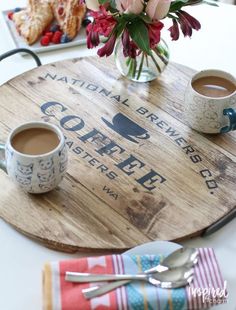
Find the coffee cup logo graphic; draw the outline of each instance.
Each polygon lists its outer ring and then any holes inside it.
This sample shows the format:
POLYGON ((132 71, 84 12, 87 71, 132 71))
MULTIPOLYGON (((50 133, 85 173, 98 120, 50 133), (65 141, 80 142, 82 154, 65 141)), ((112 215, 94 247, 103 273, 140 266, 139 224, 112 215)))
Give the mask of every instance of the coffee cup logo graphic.
POLYGON ((128 140, 135 143, 139 143, 140 142, 135 139, 140 139, 144 140, 150 138, 150 136, 147 131, 147 130, 143 128, 133 121, 121 113, 117 113, 113 118, 111 123, 102 117, 103 122, 110 128, 123 137, 128 140))

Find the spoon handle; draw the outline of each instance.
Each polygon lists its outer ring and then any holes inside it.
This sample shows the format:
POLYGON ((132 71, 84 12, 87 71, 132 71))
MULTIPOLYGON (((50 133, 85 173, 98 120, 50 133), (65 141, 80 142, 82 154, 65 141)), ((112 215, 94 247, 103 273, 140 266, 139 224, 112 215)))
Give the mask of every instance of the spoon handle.
POLYGON ((75 272, 66 272, 66 275, 65 280, 71 282, 77 282, 81 283, 90 282, 111 281, 130 280, 147 280, 147 278, 148 276, 144 274, 134 274, 136 275, 128 274, 103 274, 104 275, 96 274, 81 273, 75 272))
POLYGON ((84 289, 82 291, 83 294, 86 299, 89 299, 100 296, 114 290, 115 289, 127 284, 131 282, 130 280, 126 280, 122 281, 117 281, 106 284, 101 286, 97 286, 84 289))
MULTIPOLYGON (((102 285, 103 286, 97 286, 84 289, 82 291, 86 299, 89 299, 100 296, 116 289, 131 282, 131 280, 119 280, 121 281, 116 281, 102 285)), ((145 274, 151 274, 157 272, 161 272, 167 270, 168 268, 159 264, 161 265, 158 265, 153 268, 147 269, 149 270, 144 271, 145 274)))

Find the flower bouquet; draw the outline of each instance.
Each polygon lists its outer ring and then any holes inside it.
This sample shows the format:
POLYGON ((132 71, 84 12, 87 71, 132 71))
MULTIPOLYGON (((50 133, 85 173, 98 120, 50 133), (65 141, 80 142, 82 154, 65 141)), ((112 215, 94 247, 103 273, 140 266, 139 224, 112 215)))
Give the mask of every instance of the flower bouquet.
POLYGON ((197 20, 184 10, 184 7, 197 4, 205 0, 100 0, 86 0, 87 7, 91 10, 92 21, 87 27, 87 47, 92 48, 98 46, 100 42, 100 36, 105 37, 104 45, 97 52, 100 57, 107 57, 111 55, 115 48, 116 62, 122 74, 136 81, 149 81, 155 79, 164 69, 168 63, 169 57, 168 47, 161 39, 161 31, 165 25, 160 21, 166 18, 172 19, 172 25, 169 29, 172 40, 178 40, 180 35, 180 29, 184 36, 191 37, 193 30, 199 30, 201 26, 198 20, 197 20))

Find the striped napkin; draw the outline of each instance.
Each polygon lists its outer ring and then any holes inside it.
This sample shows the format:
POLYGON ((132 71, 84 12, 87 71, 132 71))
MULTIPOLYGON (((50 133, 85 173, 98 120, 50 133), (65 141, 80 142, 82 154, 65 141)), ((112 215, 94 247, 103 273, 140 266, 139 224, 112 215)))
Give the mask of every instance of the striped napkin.
POLYGON ((173 310, 196 309, 206 309, 213 305, 226 302, 227 298, 226 283, 223 279, 213 249, 207 248, 199 248, 199 263, 194 267, 195 273, 193 282, 188 286, 184 288, 172 289, 164 289, 158 288, 145 282, 133 282, 104 295, 87 301, 83 296, 82 289, 94 286, 94 283, 82 283, 82 284, 66 282, 65 277, 66 271, 77 272, 100 273, 138 273, 158 265, 164 258, 160 255, 145 255, 141 256, 119 255, 115 255, 85 258, 58 262, 48 263, 44 266, 43 275, 44 310, 132 310, 173 310))

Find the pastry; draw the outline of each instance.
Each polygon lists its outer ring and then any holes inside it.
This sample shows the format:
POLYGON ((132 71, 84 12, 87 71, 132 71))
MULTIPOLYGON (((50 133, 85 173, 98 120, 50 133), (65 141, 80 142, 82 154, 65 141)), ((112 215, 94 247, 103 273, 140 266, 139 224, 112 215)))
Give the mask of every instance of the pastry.
POLYGON ((16 13, 13 15, 13 19, 15 23, 16 28, 18 31, 19 32, 20 32, 20 28, 24 22, 25 22, 28 17, 28 13, 27 10, 21 10, 21 11, 16 13))
POLYGON ((36 42, 41 35, 44 30, 53 20, 53 15, 51 7, 48 1, 38 0, 29 0, 28 4, 27 9, 14 14, 13 16, 13 20, 19 33, 25 40, 29 45, 31 45, 36 42))
POLYGON ((51 0, 52 9, 57 22, 64 33, 65 34, 72 40, 77 34, 80 29, 86 10, 86 5, 80 3, 80 0, 51 0))

